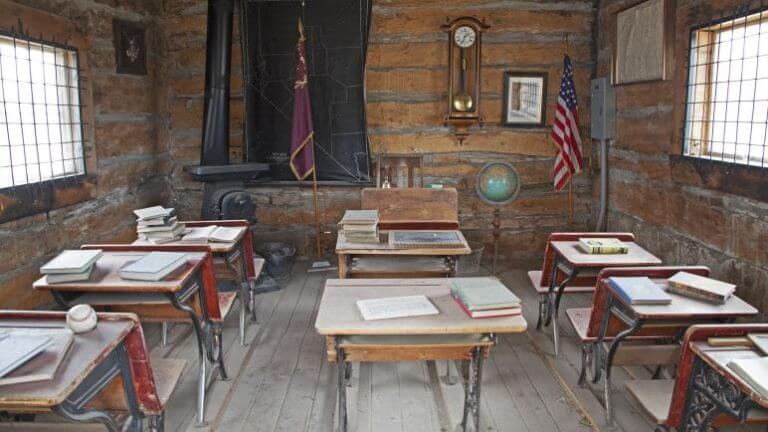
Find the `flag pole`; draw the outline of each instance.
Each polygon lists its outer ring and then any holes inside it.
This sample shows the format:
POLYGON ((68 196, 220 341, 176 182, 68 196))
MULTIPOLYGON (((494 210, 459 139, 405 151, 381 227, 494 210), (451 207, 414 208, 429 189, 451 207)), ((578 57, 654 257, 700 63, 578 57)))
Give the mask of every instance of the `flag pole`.
POLYGON ((573 176, 571 175, 568 182, 568 223, 569 225, 573 225, 573 176))
POLYGON ((313 189, 313 195, 314 213, 316 236, 316 249, 317 259, 321 258, 321 242, 320 238, 321 234, 319 221, 318 208, 318 189, 317 182, 316 169, 317 168, 313 167, 312 175, 313 189))

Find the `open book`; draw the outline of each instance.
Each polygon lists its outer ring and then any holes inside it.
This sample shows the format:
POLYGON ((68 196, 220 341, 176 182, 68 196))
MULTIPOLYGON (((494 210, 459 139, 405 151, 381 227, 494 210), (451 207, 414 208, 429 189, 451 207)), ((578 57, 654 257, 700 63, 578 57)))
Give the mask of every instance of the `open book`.
POLYGON ((241 232, 241 227, 227 227, 211 225, 213 226, 197 227, 191 228, 189 232, 182 237, 181 242, 193 244, 204 244, 210 242, 219 242, 230 243, 235 241, 241 232))

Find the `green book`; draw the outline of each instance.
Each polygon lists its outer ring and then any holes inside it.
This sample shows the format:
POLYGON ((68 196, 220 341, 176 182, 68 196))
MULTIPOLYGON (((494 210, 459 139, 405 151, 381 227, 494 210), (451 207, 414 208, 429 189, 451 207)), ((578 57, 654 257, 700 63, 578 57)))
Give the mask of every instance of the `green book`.
POLYGON ((476 278, 454 278, 450 280, 452 294, 465 305, 468 310, 473 311, 499 309, 519 306, 521 302, 519 298, 512 293, 508 288, 497 279, 484 277, 476 278))

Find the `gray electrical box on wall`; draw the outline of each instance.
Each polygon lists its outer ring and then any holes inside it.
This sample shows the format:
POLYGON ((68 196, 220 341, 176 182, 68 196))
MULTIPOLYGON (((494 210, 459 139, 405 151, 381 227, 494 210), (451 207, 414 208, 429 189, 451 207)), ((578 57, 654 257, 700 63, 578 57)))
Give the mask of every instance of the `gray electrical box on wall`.
POLYGON ((616 118, 616 105, 614 88, 612 87, 608 78, 599 78, 591 80, 591 138, 600 140, 605 139, 613 139, 616 135, 615 116, 616 118))

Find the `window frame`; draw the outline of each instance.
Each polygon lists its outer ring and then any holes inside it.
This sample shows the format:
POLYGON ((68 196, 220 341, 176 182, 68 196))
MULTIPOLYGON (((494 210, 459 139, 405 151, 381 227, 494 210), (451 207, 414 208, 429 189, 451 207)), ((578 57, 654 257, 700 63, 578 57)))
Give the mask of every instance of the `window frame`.
POLYGON ((97 193, 97 157, 94 145, 94 123, 92 74, 89 62, 91 53, 87 35, 80 28, 77 23, 65 17, 6 0, 0 0, 0 9, 7 13, 0 15, 0 31, 28 35, 40 35, 30 38, 31 41, 41 41, 49 45, 60 44, 77 51, 82 149, 84 156, 83 173, 65 177, 50 179, 35 183, 14 186, 0 190, 0 224, 66 207, 94 199, 97 193))
MULTIPOLYGON (((714 104, 712 92, 712 67, 715 62, 714 49, 710 49, 706 63, 705 96, 702 102, 691 102, 691 92, 694 86, 698 86, 697 81, 691 82, 694 74, 692 69, 693 43, 700 33, 711 33, 709 46, 713 47, 717 44, 713 41, 719 31, 727 30, 750 22, 750 18, 756 15, 751 21, 768 20, 768 4, 763 8, 740 10, 735 14, 711 20, 705 23, 691 26, 686 45, 686 60, 684 74, 683 127, 682 125, 680 156, 684 159, 709 163, 768 170, 768 141, 764 142, 765 155, 761 165, 749 163, 748 158, 745 163, 738 161, 735 156, 731 158, 713 156, 711 150, 705 153, 703 149, 704 145, 711 145, 708 141, 711 133, 712 113, 714 104), (690 120, 689 114, 695 104, 704 104, 700 130, 700 138, 688 138, 689 124, 698 120, 690 120), (699 140, 702 144, 702 149, 698 155, 693 155, 688 151, 687 142, 692 140, 699 140), (728 22, 735 22, 730 25, 707 31, 707 29, 720 26, 728 22)), ((755 81, 760 80, 756 76, 755 81)), ((768 127, 765 134, 768 135, 768 127)), ((757 25, 768 25, 765 23, 757 25)))
MULTIPOLYGON (((66 187, 83 179, 88 175, 89 170, 87 161, 85 127, 83 103, 83 81, 80 74, 81 70, 80 61, 81 55, 80 48, 51 40, 24 35, 0 28, 0 37, 5 37, 26 42, 48 46, 74 52, 75 56, 75 63, 74 68, 78 71, 77 82, 79 124, 77 126, 80 131, 81 150, 78 156, 80 157, 82 165, 82 172, 61 176, 39 181, 4 187, 0 187, 0 194, 11 195, 16 195, 13 191, 23 191, 26 195, 30 192, 25 190, 36 186, 41 189, 45 189, 51 187, 61 186, 66 187)), ((67 65, 68 69, 73 66, 67 65)), ((73 130, 76 128, 73 124, 73 130)), ((2 218, 0 215, 0 222, 2 218)))

